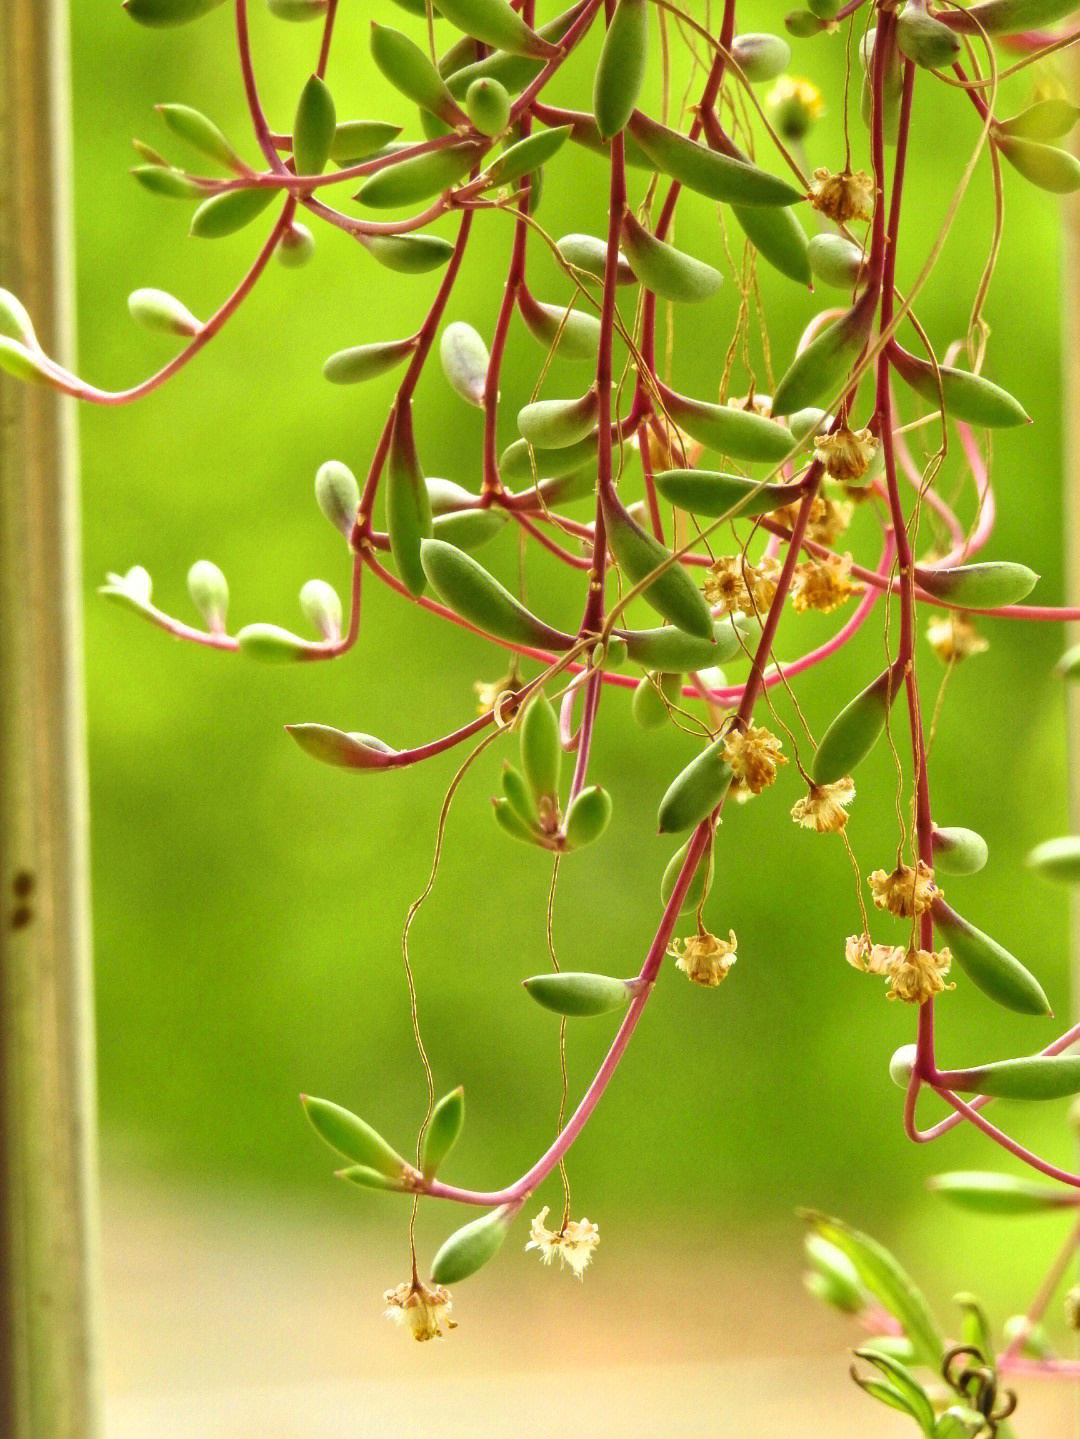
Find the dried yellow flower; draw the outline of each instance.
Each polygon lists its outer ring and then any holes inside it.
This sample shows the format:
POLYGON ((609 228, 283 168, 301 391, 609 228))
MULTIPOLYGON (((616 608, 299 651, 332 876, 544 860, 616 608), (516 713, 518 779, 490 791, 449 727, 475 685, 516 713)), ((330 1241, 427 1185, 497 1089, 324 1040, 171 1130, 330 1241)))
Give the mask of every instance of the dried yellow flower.
POLYGON ((830 613, 841 606, 852 596, 862 591, 862 583, 851 580, 852 555, 847 553, 842 556, 833 555, 807 561, 796 566, 792 591, 794 608, 798 612, 816 611, 830 613))
POLYGON ((708 932, 699 932, 685 939, 673 939, 667 952, 676 959, 676 965, 692 982, 711 988, 720 984, 736 961, 737 938, 734 931, 729 929, 729 941, 724 941, 708 932))
POLYGON ((734 782, 742 784, 754 794, 760 794, 764 788, 774 783, 778 767, 787 764, 787 758, 780 753, 782 742, 766 728, 750 726, 745 730, 733 729, 728 733, 722 756, 731 769, 734 782))
POLYGON ((877 975, 888 974, 892 966, 903 957, 904 951, 901 947, 872 943, 868 935, 864 934, 857 936, 848 936, 845 945, 845 958, 850 965, 861 972, 877 975))
POLYGON ((870 221, 873 216, 876 193, 872 177, 863 171, 852 172, 849 167, 841 172, 834 173, 825 168, 815 169, 808 199, 813 208, 839 224, 854 220, 870 221))
POLYGON ((456 1328, 456 1322, 450 1318, 452 1303, 449 1292, 442 1285, 429 1288, 417 1279, 413 1282, 403 1282, 397 1288, 385 1291, 386 1317, 410 1330, 414 1339, 421 1342, 443 1337, 444 1330, 456 1328))
POLYGON ((911 946, 907 951, 898 950, 899 958, 891 963, 888 970, 889 990, 887 998, 920 1005, 938 993, 955 988, 955 984, 946 984, 944 976, 948 973, 951 963, 951 952, 946 948, 939 952, 932 952, 911 946))
POLYGON ((935 898, 941 896, 943 892, 935 883, 933 870, 920 859, 916 869, 902 863, 890 873, 880 870, 873 872, 868 881, 872 888, 874 905, 901 918, 911 918, 924 913, 930 909, 935 898))
POLYGON ((473 686, 477 697, 477 715, 483 716, 495 710, 501 696, 508 694, 513 695, 521 683, 520 676, 512 669, 511 671, 492 682, 476 681, 473 686))
POLYGON ((940 659, 946 663, 955 662, 986 651, 989 646, 988 640, 978 633, 973 622, 964 615, 949 613, 944 616, 932 619, 928 622, 927 635, 931 646, 940 659))
POLYGON ((848 818, 846 807, 851 803, 855 795, 855 788, 852 778, 848 776, 833 783, 819 786, 812 784, 808 795, 796 802, 791 811, 792 819, 798 824, 821 833, 839 832, 845 828, 848 818))
POLYGON ((721 556, 710 565, 702 587, 705 597, 712 606, 720 608, 722 614, 753 613, 754 604, 750 587, 756 584, 760 577, 754 567, 741 555, 721 556))
POLYGON ((598 1226, 584 1218, 579 1221, 567 1221, 559 1231, 548 1230, 545 1223, 550 1208, 545 1206, 531 1222, 531 1237, 524 1247, 526 1251, 536 1249, 543 1264, 549 1265, 557 1253, 562 1264, 570 1269, 580 1279, 591 1261, 595 1249, 599 1242, 598 1226))
POLYGON ((729 398, 726 402, 727 407, 753 413, 766 418, 772 418, 772 400, 771 396, 756 394, 746 396, 729 398))
POLYGON ((853 433, 845 424, 831 434, 818 435, 814 440, 815 457, 822 465, 830 477, 839 481, 852 481, 860 479, 866 474, 877 453, 880 441, 867 428, 853 433))

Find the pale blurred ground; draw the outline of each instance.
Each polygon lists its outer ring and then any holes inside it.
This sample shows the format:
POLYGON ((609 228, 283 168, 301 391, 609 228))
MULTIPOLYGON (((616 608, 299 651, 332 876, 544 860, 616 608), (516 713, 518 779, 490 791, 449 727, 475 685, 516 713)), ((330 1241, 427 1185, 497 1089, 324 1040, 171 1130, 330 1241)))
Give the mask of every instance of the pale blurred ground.
MULTIPOLYGON (((329 1439, 427 1433, 443 1439, 651 1439, 661 1435, 721 1436, 725 1439, 892 1439, 915 1439, 913 1426, 856 1393, 847 1376, 847 1351, 859 1333, 809 1300, 801 1288, 796 1248, 790 1269, 766 1266, 744 1235, 733 1253, 714 1240, 708 1253, 693 1252, 679 1236, 604 1231, 596 1262, 583 1283, 511 1252, 455 1292, 458 1329, 443 1341, 419 1346, 381 1317, 381 1290, 405 1276, 400 1237, 371 1221, 371 1206, 320 1216, 241 1195, 193 1196, 114 1179, 104 1194, 108 1439, 329 1439)), ((1068 1439, 1080 1432, 1075 1399, 1055 1386, 1030 1384, 1021 1393, 1019 1439, 1068 1439)))

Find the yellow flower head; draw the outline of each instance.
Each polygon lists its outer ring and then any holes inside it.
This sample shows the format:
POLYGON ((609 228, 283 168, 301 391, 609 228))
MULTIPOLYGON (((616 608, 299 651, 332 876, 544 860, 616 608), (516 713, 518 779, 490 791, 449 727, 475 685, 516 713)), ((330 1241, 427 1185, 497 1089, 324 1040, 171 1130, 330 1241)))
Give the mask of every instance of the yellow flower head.
POLYGON ((861 972, 877 975, 887 975, 894 964, 903 958, 905 951, 900 947, 881 944, 873 944, 866 933, 858 936, 848 936, 845 945, 845 958, 850 965, 861 972))
POLYGON ((965 616, 953 612, 942 617, 931 619, 928 624, 927 633, 930 645, 941 660, 946 663, 955 662, 986 651, 990 645, 987 639, 978 633, 973 622, 965 616))
POLYGON ((796 566, 793 588, 793 604, 796 611, 801 613, 813 610, 830 613, 840 607, 853 595, 861 592, 862 584, 851 579, 852 556, 848 552, 842 556, 833 555, 807 561, 796 566))
POLYGON ((944 893, 935 883, 933 870, 920 859, 916 869, 902 863, 890 873, 880 870, 873 872, 868 881, 872 887, 874 904, 879 908, 902 918, 910 918, 928 912, 935 898, 944 893))
POLYGON ((520 684, 520 679, 516 672, 512 670, 493 682, 476 681, 473 686, 477 697, 477 715, 484 716, 495 710, 502 696, 508 694, 513 695, 520 684))
POLYGON ((550 1208, 545 1206, 531 1222, 531 1236, 525 1247, 526 1251, 536 1249, 543 1264, 550 1265, 556 1253, 564 1267, 568 1267, 580 1279, 591 1261, 595 1249, 599 1242, 598 1226, 584 1218, 579 1221, 567 1221, 560 1231, 548 1230, 545 1223, 550 1208))
POLYGON ((733 930, 729 930, 729 938, 726 942, 707 932, 699 932, 685 939, 673 939, 668 952, 676 959, 676 966, 693 982, 712 989, 720 984, 736 961, 737 938, 733 930))
POLYGON ((705 597, 711 605, 720 607, 722 614, 753 613, 754 604, 751 589, 760 577, 753 566, 740 555, 722 556, 710 565, 702 587, 705 597))
POLYGON ((878 451, 879 441, 868 428, 853 433, 845 424, 831 434, 818 435, 814 440, 815 456, 831 478, 845 482, 859 480, 866 474, 878 451))
MULTIPOLYGON (((824 112, 824 104, 821 92, 813 82, 802 77, 781 75, 767 94, 766 104, 774 116, 777 127, 786 139, 801 139, 824 112)), ((831 28, 835 22, 828 22, 826 28, 831 28)))
POLYGON ((897 950, 899 957, 892 962, 888 970, 889 989, 888 998, 919 1005, 942 991, 955 988, 955 984, 946 984, 944 976, 948 973, 951 963, 951 952, 946 948, 939 952, 931 952, 911 946, 908 950, 897 950))
POLYGON ((812 207, 840 224, 853 220, 870 221, 873 216, 876 193, 872 177, 863 171, 852 172, 849 168, 836 174, 823 167, 815 170, 808 198, 812 207))
POLYGON ((450 1318, 452 1303, 449 1292, 442 1285, 429 1288, 418 1280, 414 1282, 403 1282, 397 1288, 385 1291, 386 1317, 410 1330, 414 1339, 421 1342, 443 1337, 444 1330, 456 1328, 456 1322, 450 1318))
POLYGON ((766 728, 750 726, 745 730, 733 729, 728 733, 722 756, 732 770, 734 782, 744 785, 754 794, 760 794, 764 788, 774 783, 778 767, 787 764, 787 758, 780 753, 781 741, 766 728))
POLYGON ((792 807, 791 816, 796 823, 820 833, 839 832, 845 828, 848 818, 847 807, 856 795, 852 778, 848 776, 830 784, 811 786, 809 793, 792 807))

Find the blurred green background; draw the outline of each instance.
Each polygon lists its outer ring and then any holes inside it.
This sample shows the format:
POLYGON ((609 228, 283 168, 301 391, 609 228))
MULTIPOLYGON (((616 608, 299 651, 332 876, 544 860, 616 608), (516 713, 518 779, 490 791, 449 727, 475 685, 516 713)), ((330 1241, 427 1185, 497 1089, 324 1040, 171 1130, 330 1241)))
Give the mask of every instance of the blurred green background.
MULTIPOLYGON (((169 388, 131 409, 81 411, 101 1110, 107 1169, 225 1196, 244 1189, 367 1225, 391 1215, 394 1200, 343 1191, 298 1108, 301 1089, 353 1106, 407 1151, 424 1107, 400 958, 400 927, 429 870, 439 803, 458 758, 375 779, 317 766, 283 735, 284 723, 310 720, 374 733, 401 748, 446 732, 474 713, 473 682, 503 673, 501 653, 367 584, 359 646, 335 665, 275 669, 175 643, 94 595, 106 570, 145 564, 162 607, 190 618, 183 576, 194 559, 213 558, 231 580, 234 621, 300 625, 295 594, 314 575, 346 588, 346 555, 312 500, 313 474, 331 456, 363 474, 394 388, 392 376, 350 391, 323 382, 320 363, 334 349, 408 333, 424 314, 439 278, 393 276, 339 232, 319 231, 316 258, 301 272, 273 265, 236 320, 169 388)), ((628 1056, 571 1160, 576 1210, 634 1228, 657 1257, 674 1215, 683 1233, 736 1242, 743 1231, 797 1266, 796 1204, 822 1206, 897 1243, 938 1297, 971 1286, 1010 1313, 1056 1234, 1026 1220, 1008 1234, 947 1212, 922 1189, 932 1171, 997 1161, 984 1144, 959 1133, 927 1151, 906 1144, 887 1058, 914 1034, 914 1015, 843 963, 843 937, 860 927, 851 868, 840 843, 799 830, 787 815, 801 788, 792 764, 767 796, 725 815, 707 920, 739 935, 739 964, 720 992, 704 993, 667 967, 628 1056)), ((254 162, 227 7, 176 33, 140 30, 109 0, 73 0, 81 370, 99 385, 124 386, 166 361, 173 346, 130 323, 125 298, 136 286, 163 286, 205 317, 241 276, 268 222, 213 244, 186 238, 189 205, 151 197, 128 177, 134 135, 184 161, 151 106, 177 100, 208 112, 254 162)), ((530 1004, 518 981, 543 967, 547 862, 499 833, 487 811, 504 751, 496 747, 470 772, 451 813, 441 876, 411 935, 421 1014, 439 1090, 465 1084, 470 1117, 446 1178, 487 1189, 516 1177, 549 1142, 557 1104, 557 1021, 530 1004)), ((949 899, 1036 969, 1062 1019, 1070 1013, 1066 901, 1022 868, 1028 846, 1066 828, 1064 698, 1050 670, 1064 643, 1059 627, 997 624, 989 651, 955 673, 931 759, 935 818, 981 830, 992 853, 984 873, 945 884, 949 899)), ((993 442, 1001 520, 987 555, 1024 561, 1041 572, 1040 601, 1063 600, 1059 364, 1059 204, 1006 175, 1006 236, 987 312, 993 331, 987 373, 1020 396, 1037 423, 993 442)), ((613 792, 616 816, 603 842, 562 866, 554 940, 564 967, 634 972, 659 917, 658 881, 673 846, 655 835, 655 803, 692 746, 675 732, 644 735, 632 725, 626 693, 606 694, 592 773, 613 792)), ((944 214, 977 132, 975 113, 959 92, 921 78, 898 280, 909 285, 944 214)), ((991 237, 992 191, 985 159, 918 310, 939 349, 963 333, 991 237)), ((390 118, 417 135, 416 117, 374 70, 365 43, 371 15, 421 36, 422 26, 392 6, 343 2, 329 78, 341 117, 390 118)), ((940 1005, 940 1053, 948 1063, 1002 1056, 1046 1044, 1056 1028, 997 1010, 962 979, 940 1005)), ((426 471, 477 488, 481 418, 450 391, 434 362, 418 393, 416 432, 426 471)), ((251 30, 271 123, 286 130, 317 47, 317 28, 279 24, 254 4, 251 30)), ((539 218, 550 233, 602 232, 606 180, 598 158, 568 148, 549 168, 539 218)), ((733 286, 679 321, 674 381, 690 394, 714 395, 738 299, 733 286)), ((511 223, 483 215, 447 316, 490 333, 500 294, 511 223)), ((889 862, 897 841, 890 755, 881 745, 861 771, 849 831, 863 874, 889 862)), ((799 681, 799 700, 815 733, 880 666, 882 611, 838 660, 799 681)), ((836 36, 796 44, 792 69, 821 85, 829 111, 808 141, 809 165, 841 165, 843 42, 836 36)), ((777 368, 781 371, 806 320, 835 294, 806 295, 761 267, 777 368)), ((503 444, 544 354, 516 323, 503 382, 503 444)), ((1001 1113, 1033 1145, 1064 1161, 1074 1148, 1061 1109, 1001 1113)), ((679 207, 678 238, 697 254, 723 264, 714 207, 692 195, 679 207)), ((571 1100, 590 1077, 614 1027, 601 1019, 571 1028, 571 1100)), ((531 600, 549 618, 571 621, 579 598, 560 592, 561 571, 530 560, 531 600)), ((554 94, 587 108, 593 52, 566 65, 554 94)), ((779 652, 790 658, 828 633, 828 620, 787 620, 779 652)), ((541 300, 569 291, 537 245, 529 269, 541 300)), ((508 536, 485 551, 484 562, 511 580, 516 556, 508 536)), ((580 391, 582 370, 557 361, 545 394, 580 391)), ((851 544, 873 564, 878 550, 867 516, 858 517, 851 544)), ((1004 114, 1031 98, 1030 71, 1005 86, 1004 114)), ((782 6, 758 4, 746 28, 780 28, 782 6)), ((928 707, 943 669, 921 640, 928 707)), ((422 1242, 435 1241, 453 1222, 442 1212, 423 1216, 422 1242)), ((856 161, 865 160, 865 134, 854 114, 856 161)), ((945 489, 961 479, 950 453, 945 489)))

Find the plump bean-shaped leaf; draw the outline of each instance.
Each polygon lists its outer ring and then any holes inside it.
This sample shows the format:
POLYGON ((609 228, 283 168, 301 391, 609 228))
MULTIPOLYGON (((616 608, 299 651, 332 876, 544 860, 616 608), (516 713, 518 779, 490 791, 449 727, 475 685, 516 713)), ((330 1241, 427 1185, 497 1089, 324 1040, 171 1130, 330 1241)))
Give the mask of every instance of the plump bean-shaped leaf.
POLYGON ((934 827, 932 839, 935 868, 945 874, 963 876, 978 872, 985 867, 988 857, 988 848, 985 840, 975 831, 961 827, 934 827))
POLYGON ((420 1151, 420 1167, 425 1179, 430 1181, 435 1175, 459 1137, 464 1123, 465 1111, 463 1087, 459 1087, 439 1099, 433 1110, 425 1130, 420 1151))
POLYGON ((165 333, 189 337, 196 335, 202 328, 202 324, 181 301, 167 292, 156 289, 138 289, 129 296, 128 305, 132 317, 148 328, 165 333))
POLYGON ((293 126, 293 156, 297 175, 317 175, 322 173, 329 159, 336 131, 336 110, 330 91, 320 76, 312 74, 302 90, 293 126))
POLYGON ((408 37, 395 29, 372 22, 370 41, 371 53, 377 67, 392 85, 424 110, 434 114, 451 126, 462 123, 466 118, 427 54, 408 37))
POLYGON ((432 517, 428 492, 415 448, 410 401, 396 410, 386 473, 386 519, 391 551, 401 578, 412 595, 419 596, 426 587, 426 575, 420 561, 420 545, 432 532, 432 517))
POLYGON ((201 17, 224 3, 224 0, 124 0, 123 8, 132 19, 148 27, 161 28, 183 24, 201 17))
MULTIPOLYGON (((711 847, 702 857, 689 884, 680 909, 680 915, 696 912, 711 887, 714 865, 711 847)), ((666 906, 670 900, 687 857, 691 842, 689 838, 673 855, 667 865, 661 880, 660 893, 661 902, 666 906)))
POLYGON ((837 393, 859 357, 868 339, 876 307, 877 295, 868 291, 849 311, 818 334, 796 357, 778 385, 773 398, 773 410, 779 414, 791 414, 837 393))
POLYGON ((529 443, 524 438, 514 442, 500 455, 499 466, 503 479, 512 481, 533 480, 533 462, 538 476, 548 476, 539 483, 547 503, 554 503, 555 486, 559 486, 558 497, 563 500, 581 497, 594 491, 596 477, 598 434, 594 431, 572 445, 553 450, 533 446, 531 457, 529 443), (579 484, 569 484, 576 480, 579 484))
POLYGON ((1027 863, 1045 877, 1060 882, 1074 884, 1080 883, 1080 836, 1064 836, 1042 842, 1031 850, 1027 857, 1027 863))
POLYGON ((328 521, 346 536, 351 533, 360 496, 358 483, 348 467, 337 461, 327 461, 318 470, 315 481, 315 496, 320 509, 328 521))
POLYGON ((361 203, 372 208, 394 208, 432 198, 451 188, 466 176, 480 158, 484 147, 467 143, 414 156, 382 170, 373 175, 362 185, 355 198, 361 203))
POLYGON ((505 131, 509 122, 512 104, 508 91, 496 80, 481 77, 471 84, 465 95, 465 108, 472 125, 481 133, 493 137, 500 135, 505 131))
POLYGON ((444 1285, 454 1284, 472 1275, 492 1259, 504 1242, 509 1225, 509 1217, 502 1207, 465 1225, 450 1235, 437 1252, 431 1265, 431 1277, 436 1284, 444 1285))
POLYGON ((658 473, 654 477, 657 490, 663 497, 679 507, 692 513, 713 517, 730 514, 750 517, 765 514, 799 500, 803 492, 799 486, 757 481, 746 477, 717 472, 685 469, 675 469, 658 473))
POLYGON ((312 579, 305 583, 299 594, 299 602, 302 614, 325 641, 333 643, 341 639, 343 613, 340 597, 331 585, 321 579, 312 579))
POLYGON ((694 400, 665 389, 662 396, 669 414, 676 424, 694 439, 711 449, 739 460, 775 463, 785 458, 796 446, 789 429, 773 420, 744 409, 694 400))
POLYGON ((955 1171, 932 1176, 927 1182, 928 1187, 962 1208, 978 1213, 994 1215, 1023 1215, 1072 1207, 1073 1200, 1070 1190, 992 1172, 968 1171, 955 1171))
POLYGON ((777 78, 787 67, 791 58, 791 48, 781 37, 766 33, 744 33, 734 37, 730 53, 750 83, 763 83, 777 78))
POLYGON ((545 1008, 568 1017, 594 1017, 626 1007, 634 993, 633 982, 598 974, 562 971, 557 973, 542 974, 525 980, 523 984, 530 997, 545 1008))
POLYGON ((445 376, 453 389, 469 403, 482 409, 490 356, 484 340, 470 324, 459 321, 447 325, 443 330, 440 341, 440 359, 445 376))
POLYGON ((335 1176, 358 1187, 393 1192, 403 1192, 405 1187, 401 1180, 388 1177, 379 1173, 375 1170, 362 1165, 353 1165, 336 1171, 335 1176))
POLYGON ((673 625, 647 630, 627 630, 618 632, 627 644, 628 656, 631 661, 644 667, 670 673, 682 673, 724 663, 742 651, 738 633, 730 619, 726 617, 712 622, 712 638, 696 637, 673 625))
POLYGON ((1045 1055, 1039 1054, 979 1066, 963 1071, 962 1078, 952 1077, 949 1087, 960 1092, 970 1092, 1014 1100, 1048 1100, 1070 1096, 1080 1092, 1080 1057, 1067 1055, 1045 1055))
POLYGON ((520 723, 520 747, 523 772, 536 800, 557 798, 561 771, 562 755, 558 717, 554 708, 543 692, 528 701, 520 723))
POLYGON ((633 520, 611 491, 602 497, 608 543, 621 569, 635 586, 662 566, 667 565, 643 591, 643 598, 666 619, 689 634, 711 639, 714 633, 714 623, 707 601, 692 579, 677 562, 671 564, 671 552, 633 520))
POLYGON ((519 430, 526 441, 538 449, 563 449, 585 439, 595 427, 598 405, 595 389, 591 389, 582 396, 571 400, 552 400, 536 401, 526 405, 518 412, 517 421, 519 430))
POLYGON ((414 274, 426 273, 443 266, 448 262, 453 252, 453 245, 441 236, 419 234, 364 236, 362 242, 373 258, 384 267, 399 273, 414 274))
POLYGON ((850 774, 873 748, 884 729, 889 708, 900 686, 891 670, 887 670, 844 707, 828 727, 817 749, 812 766, 812 776, 815 783, 821 785, 833 783, 850 774))
POLYGON ((320 724, 296 724, 284 728, 306 753, 322 762, 336 767, 360 771, 383 770, 394 767, 392 761, 397 752, 373 736, 358 732, 345 732, 320 724))
POLYGON ((656 238, 641 226, 628 210, 622 221, 622 244, 631 268, 643 286, 662 298, 678 302, 696 303, 706 300, 718 291, 723 282, 723 275, 713 267, 656 238))
POLYGON ((229 590, 226 578, 218 566, 207 560, 201 560, 192 565, 187 575, 187 588, 193 604, 208 628, 216 632, 224 632, 229 600, 229 590))
POLYGON ((499 797, 492 800, 494 818, 499 826, 513 838, 536 847, 547 848, 545 838, 537 826, 524 820, 506 797, 499 797))
POLYGON ((814 277, 835 288, 849 290, 857 283, 866 263, 866 255, 862 247, 840 235, 828 233, 822 233, 811 238, 808 245, 808 261, 814 277))
POLYGON ((449 543, 462 550, 470 551, 487 543, 501 532, 507 522, 507 515, 501 509, 488 508, 467 510, 436 516, 433 521, 432 537, 449 543))
POLYGON ((1056 672, 1064 678, 1072 680, 1080 678, 1080 644, 1070 648, 1062 655, 1055 667, 1056 672))
POLYGON ((570 132, 568 127, 564 126, 539 131, 506 147, 486 169, 483 177, 487 185, 509 185, 520 178, 537 170, 558 152, 570 132))
POLYGON ((477 562, 454 546, 434 538, 421 543, 421 560, 426 574, 436 592, 451 609, 478 628, 499 638, 527 645, 538 645, 548 649, 564 650, 570 647, 570 637, 546 625, 529 611, 477 562))
POLYGON ((941 69, 951 65, 959 57, 961 42, 956 32, 915 4, 907 3, 899 14, 896 29, 896 40, 900 52, 922 68, 941 69))
POLYGON ((701 752, 675 777, 661 801, 658 811, 658 828, 661 833, 678 833, 694 827, 709 815, 724 798, 732 779, 732 771, 722 757, 726 739, 722 736, 701 752))
POLYGON ((583 788, 568 807, 564 822, 564 832, 568 846, 572 849, 581 848, 598 840, 606 829, 610 820, 612 811, 612 801, 607 791, 598 785, 583 788))
POLYGON ((666 725, 669 719, 669 705, 680 703, 683 677, 679 674, 664 674, 654 671, 645 675, 636 686, 631 704, 632 715, 639 727, 646 731, 656 729, 666 725))
POLYGON ((549 350, 557 341, 559 355, 564 359, 579 361, 595 361, 601 332, 600 321, 592 314, 536 301, 524 286, 519 293, 519 309, 525 326, 534 337, 549 350))
POLYGON ((439 0, 440 13, 454 26, 465 34, 503 51, 522 56, 549 58, 558 51, 529 27, 505 0, 439 0))
MULTIPOLYGON (((470 85, 478 78, 493 78, 514 95, 535 79, 543 67, 543 61, 511 53, 505 49, 498 49, 480 60, 473 60, 461 65, 456 58, 457 46, 440 63, 439 69, 456 99, 463 99, 470 85)), ((535 28, 536 33, 544 40, 554 45, 560 41, 579 14, 577 5, 535 28)))
POLYGON ((240 168, 240 158, 221 130, 204 115, 189 106, 178 104, 160 104, 156 108, 169 129, 201 153, 230 169, 240 168))
POLYGON ((132 168, 130 173, 143 187, 152 193, 178 199, 203 199, 206 194, 204 187, 189 178, 181 172, 167 165, 155 164, 147 164, 132 168))
POLYGON ((971 981, 990 998, 1004 1007, 1021 1013, 1043 1016, 1052 1014, 1048 1000, 1039 982, 1016 958, 990 937, 962 918, 941 900, 936 899, 933 908, 935 922, 961 968, 971 981))
POLYGON ((276 196, 271 188, 250 188, 223 192, 204 200, 195 211, 191 221, 190 235, 199 238, 221 238, 232 234, 245 227, 264 211, 276 196))
POLYGON ((243 627, 236 636, 240 652, 258 661, 266 663, 286 663, 308 659, 316 647, 305 639, 277 625, 262 623, 257 623, 243 627))
POLYGON ((337 352, 327 358, 323 366, 323 375, 329 381, 336 384, 355 384, 374 378, 393 369, 415 350, 415 341, 413 337, 395 341, 370 343, 337 352))
POLYGON ((732 205, 732 214, 761 257, 782 274, 800 284, 810 285, 812 277, 808 249, 807 237, 793 211, 787 207, 761 207, 732 205))
POLYGON ((324 16, 328 7, 328 0, 266 0, 267 8, 276 18, 295 23, 318 20, 324 16))
POLYGON ((522 772, 507 762, 504 762, 501 779, 504 796, 517 815, 526 825, 533 827, 537 825, 539 820, 539 811, 533 791, 522 772))
POLYGON ((371 1168, 390 1178, 398 1178, 406 1171, 406 1163, 379 1134, 360 1118, 338 1105, 326 1100, 302 1095, 301 1100, 308 1119, 321 1139, 332 1148, 355 1163, 371 1168))
POLYGON ((1015 562, 990 561, 949 567, 933 568, 915 567, 914 574, 916 582, 927 594, 961 608, 994 608, 1017 603, 1028 595, 1038 582, 1039 576, 1027 566, 1015 562))
POLYGON ((1038 141, 1044 141, 1060 138, 1071 130, 1080 116, 1080 108, 1061 98, 1049 98, 1034 103, 1011 118, 998 122, 997 128, 1000 132, 1015 137, 1038 141))
POLYGON ((645 77, 648 54, 648 0, 617 0, 603 43, 594 79, 593 108, 600 134, 604 140, 609 140, 624 128, 632 114, 645 77))
POLYGON ((1000 152, 1019 173, 1039 188, 1054 193, 1070 193, 1080 188, 1080 160, 1067 151, 1031 140, 1000 133, 995 140, 1000 152))
MULTIPOLYGON (((607 246, 605 241, 597 237, 578 233, 570 233, 557 240, 556 247, 564 260, 576 268, 603 280, 606 268, 607 246)), ((621 250, 617 258, 616 281, 621 284, 632 283, 636 278, 621 250)))
POLYGON ((791 205, 805 198, 784 181, 750 164, 729 158, 635 112, 629 123, 630 133, 658 170, 689 188, 712 199, 748 206, 761 205, 791 205))
POLYGON ((0 289, 0 334, 16 341, 29 348, 35 347, 37 343, 35 331, 29 315, 22 303, 8 290, 0 289))
POLYGON ((1009 427, 1030 422, 1023 408, 1013 396, 983 376, 946 366, 939 367, 941 390, 939 394, 937 377, 931 365, 915 358, 896 345, 891 345, 890 354, 901 377, 917 393, 936 407, 944 401, 945 413, 961 421, 990 428, 1009 427))
POLYGON ((828 23, 809 10, 797 10, 786 15, 784 21, 785 27, 795 38, 809 38, 821 33, 828 28, 828 23))
POLYGON ((952 25, 958 32, 978 35, 984 32, 991 35, 1016 33, 1049 25, 1073 12, 1075 6, 1072 0, 986 0, 968 8, 949 12, 952 25))
POLYGON ((861 1283, 901 1325, 914 1347, 919 1361, 934 1370, 940 1369, 944 1345, 924 1297, 892 1255, 876 1241, 840 1220, 808 1210, 803 1216, 815 1232, 845 1254, 851 1262, 861 1283))
POLYGON ((337 123, 329 157, 336 165, 347 166, 359 163, 378 153, 400 136, 402 127, 378 121, 354 120, 337 123))

